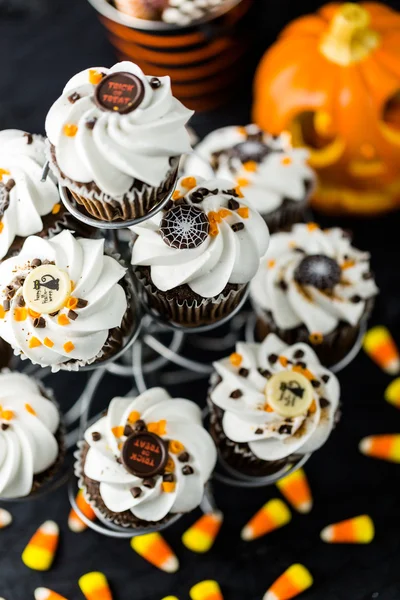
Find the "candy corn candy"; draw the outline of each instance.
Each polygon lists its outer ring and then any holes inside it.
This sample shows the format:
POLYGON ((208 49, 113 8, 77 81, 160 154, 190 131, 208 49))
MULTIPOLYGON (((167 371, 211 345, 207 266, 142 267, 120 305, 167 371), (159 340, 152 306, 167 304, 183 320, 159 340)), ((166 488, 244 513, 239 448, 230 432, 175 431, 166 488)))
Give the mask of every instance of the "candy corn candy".
POLYGON ((313 585, 313 578, 307 568, 300 564, 293 564, 276 580, 263 597, 263 600, 289 600, 296 597, 307 589, 313 585))
POLYGON ((365 336, 364 335, 363 345, 365 352, 386 372, 391 375, 395 375, 399 373, 400 369, 400 359, 398 350, 388 329, 382 326, 376 326, 367 332, 365 336))
POLYGON ((183 544, 191 551, 199 553, 204 553, 210 550, 217 536, 223 521, 223 516, 221 512, 215 512, 213 513, 205 514, 199 519, 183 534, 182 539, 183 544))
POLYGON ((53 562, 59 539, 59 526, 53 521, 47 521, 41 525, 29 542, 22 554, 22 560, 26 566, 34 570, 43 571, 49 570, 53 562))
POLYGON ((112 600, 112 596, 107 579, 103 573, 99 572, 90 572, 80 577, 78 583, 81 590, 86 599, 87 600, 112 600))
POLYGON ((39 587, 41 588, 37 588, 34 592, 34 596, 35 600, 66 600, 66 598, 51 590, 47 588, 39 587))
POLYGON ((159 533, 150 533, 140 536, 136 536, 131 539, 131 548, 135 551, 143 558, 158 568, 168 573, 175 573, 179 568, 179 563, 177 558, 170 547, 164 539, 159 533))
POLYGON ((300 468, 296 471, 285 477, 276 483, 279 490, 288 502, 299 512, 304 514, 310 512, 313 505, 313 501, 310 488, 304 470, 300 468))
POLYGON ((190 589, 189 593, 191 600, 223 600, 223 596, 218 583, 213 580, 206 580, 196 584, 190 589))
MULTIPOLYGON (((84 497, 83 491, 80 489, 76 497, 76 503, 81 512, 89 519, 92 521, 95 520, 96 516, 91 506, 87 502, 84 497)), ((68 519, 68 525, 70 530, 77 533, 81 532, 87 529, 88 526, 82 521, 74 509, 71 509, 68 519)))
POLYGON ((320 536, 323 541, 329 543, 343 543, 366 544, 370 543, 374 537, 374 523, 368 515, 363 515, 357 517, 339 522, 325 527, 321 532, 320 536))
POLYGON ((400 409, 400 378, 396 378, 396 379, 392 381, 386 389, 384 396, 386 401, 396 407, 400 409))
POLYGON ((12 516, 7 510, 0 508, 0 529, 4 529, 12 523, 12 516))
POLYGON ((251 519, 242 530, 241 535, 242 539, 246 541, 250 541, 260 537, 290 522, 291 518, 291 512, 285 503, 279 499, 272 499, 263 506, 251 519))
POLYGON ((389 461, 389 462, 400 463, 400 434, 385 434, 381 435, 378 435, 366 437, 362 439, 359 445, 359 449, 361 453, 367 456, 389 461))
POLYGON ((180 600, 175 596, 168 596, 162 599, 163 600, 180 600))

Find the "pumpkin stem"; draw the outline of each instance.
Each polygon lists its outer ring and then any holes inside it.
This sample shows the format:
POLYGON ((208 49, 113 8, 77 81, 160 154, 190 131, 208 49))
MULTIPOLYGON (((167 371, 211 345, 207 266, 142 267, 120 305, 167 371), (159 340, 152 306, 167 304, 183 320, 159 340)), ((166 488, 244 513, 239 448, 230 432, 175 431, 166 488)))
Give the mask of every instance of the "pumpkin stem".
POLYGON ((342 5, 338 10, 332 20, 327 34, 323 38, 320 47, 321 51, 328 60, 341 65, 346 66, 364 59, 376 48, 379 43, 380 38, 379 34, 369 28, 370 20, 370 16, 367 10, 360 5, 348 2, 342 5))

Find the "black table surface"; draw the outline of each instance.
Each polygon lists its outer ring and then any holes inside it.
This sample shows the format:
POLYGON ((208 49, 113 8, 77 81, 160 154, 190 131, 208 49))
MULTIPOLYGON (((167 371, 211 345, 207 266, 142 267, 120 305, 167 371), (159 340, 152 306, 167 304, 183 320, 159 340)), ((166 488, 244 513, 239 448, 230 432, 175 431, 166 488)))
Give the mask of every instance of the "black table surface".
MULTIPOLYGON (((342 419, 326 445, 312 457, 306 467, 315 502, 312 512, 306 516, 295 513, 289 526, 251 543, 240 541, 240 530, 257 509, 270 498, 279 496, 275 487, 248 491, 215 485, 217 502, 226 516, 223 528, 212 550, 204 556, 195 555, 184 548, 180 539, 183 532, 200 514, 199 510, 185 517, 164 533, 180 560, 181 566, 177 574, 169 575, 157 570, 131 551, 128 540, 108 539, 89 530, 76 535, 67 528, 69 506, 65 487, 37 501, 3 504, 14 516, 12 526, 0 532, 0 595, 7 600, 29 600, 38 585, 54 589, 69 600, 82 599, 77 583, 79 576, 90 571, 103 571, 108 578, 116 600, 159 600, 170 593, 186 600, 191 586, 203 579, 215 579, 220 583, 225 600, 259 600, 276 577, 295 561, 305 564, 315 576, 314 586, 301 597, 307 600, 400 600, 400 466, 366 458, 358 452, 358 441, 368 434, 400 432, 400 414, 383 400, 383 393, 390 379, 362 353, 339 376, 342 389, 342 419), (32 572, 21 562, 21 552, 37 527, 46 519, 54 519, 61 527, 60 545, 53 568, 47 573, 32 572), (370 514, 376 524, 376 537, 369 546, 333 546, 320 542, 319 533, 324 525, 364 513, 370 514)), ((0 0, 0 129, 15 128, 42 133, 46 112, 70 76, 88 66, 112 65, 116 59, 93 10, 85 0, 0 0)), ((393 214, 369 220, 319 218, 324 225, 337 224, 353 230, 355 245, 371 252, 373 268, 381 291, 372 319, 373 323, 386 324, 400 344, 400 249, 399 240, 400 214, 393 214)), ((254 61, 249 63, 249 77, 254 70, 256 56, 271 43, 283 25, 296 16, 319 7, 320 2, 256 0, 254 61)), ((224 108, 213 113, 196 115, 192 124, 200 136, 224 124, 244 124, 248 122, 251 99, 251 87, 245 86, 224 108)), ((55 388, 59 402, 65 411, 76 398, 87 376, 83 375, 55 375, 47 381, 55 388)), ((129 388, 125 380, 109 377, 95 400, 102 409, 115 394, 125 394, 129 388)), ((204 405, 206 383, 197 382, 169 389, 173 393, 192 398, 204 405)), ((210 346, 209 361, 214 356, 210 346)))

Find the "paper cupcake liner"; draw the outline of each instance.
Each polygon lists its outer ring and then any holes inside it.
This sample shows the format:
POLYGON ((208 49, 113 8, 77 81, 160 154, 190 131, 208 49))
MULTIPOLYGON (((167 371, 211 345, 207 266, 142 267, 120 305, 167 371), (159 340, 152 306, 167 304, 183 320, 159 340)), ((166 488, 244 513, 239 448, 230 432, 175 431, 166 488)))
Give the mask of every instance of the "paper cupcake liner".
POLYGON ((120 513, 116 513, 108 509, 101 498, 100 489, 100 483, 89 478, 84 473, 84 466, 89 446, 84 440, 77 443, 77 451, 73 454, 76 460, 74 464, 74 472, 78 480, 78 486, 83 492, 85 498, 95 511, 100 513, 103 518, 108 521, 124 528, 141 529, 149 528, 153 531, 155 527, 165 525, 177 515, 171 513, 166 516, 160 521, 144 521, 138 518, 129 510, 120 513))
POLYGON ((144 216, 158 204, 164 200, 174 187, 177 177, 179 162, 179 157, 171 157, 171 167, 162 183, 157 188, 140 181, 136 180, 133 187, 122 197, 114 198, 101 191, 93 182, 88 184, 75 182, 64 175, 59 168, 55 158, 54 148, 48 145, 46 149, 50 167, 62 185, 68 189, 75 200, 93 217, 104 221, 127 220, 135 219, 144 216))
POLYGON ((156 312, 161 318, 189 327, 195 327, 214 323, 228 315, 235 309, 242 299, 247 289, 247 285, 236 285, 237 289, 231 289, 227 292, 223 292, 217 296, 210 298, 184 300, 180 300, 174 293, 174 289, 167 293, 159 291, 145 274, 137 268, 133 270, 142 291, 145 295, 146 305, 156 312))
POLYGON ((305 198, 299 201, 288 198, 284 198, 280 207, 269 213, 261 213, 268 226, 270 233, 271 234, 288 229, 293 225, 300 222, 305 222, 307 219, 307 211, 309 207, 310 199, 316 187, 314 180, 307 180, 305 183, 307 188, 307 192, 305 198))

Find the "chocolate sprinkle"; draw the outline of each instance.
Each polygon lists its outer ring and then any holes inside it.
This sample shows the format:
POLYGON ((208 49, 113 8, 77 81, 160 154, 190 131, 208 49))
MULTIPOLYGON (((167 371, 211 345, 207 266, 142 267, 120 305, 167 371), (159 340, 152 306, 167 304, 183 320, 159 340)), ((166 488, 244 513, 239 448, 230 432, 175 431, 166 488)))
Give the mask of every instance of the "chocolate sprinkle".
POLYGON ((36 328, 44 328, 46 327, 46 323, 45 319, 41 316, 36 318, 35 318, 33 322, 33 327, 36 328))
POLYGON ((129 424, 126 424, 124 428, 123 435, 127 437, 131 435, 133 433, 133 429, 132 428, 129 424))
POLYGON ((31 261, 31 267, 35 268, 40 266, 42 265, 42 261, 40 259, 36 258, 31 261))
POLYGON ((368 280, 373 279, 374 276, 372 272, 366 272, 365 274, 364 272, 362 276, 363 280, 368 280))
POLYGON ((238 372, 239 376, 244 377, 242 378, 247 378, 249 374, 249 370, 245 368, 240 368, 238 372))
POLYGON ((315 388, 321 387, 319 386, 321 385, 320 382, 317 380, 311 380, 311 385, 315 388))
POLYGON ((28 133, 24 133, 24 137, 28 138, 27 139, 27 143, 28 145, 32 144, 33 140, 33 138, 32 134, 28 133))
POLYGON ((102 437, 100 433, 98 432, 92 432, 92 440, 95 442, 99 441, 101 438, 102 437))
POLYGON ((135 433, 147 430, 147 428, 146 424, 142 419, 138 419, 134 424, 133 426, 133 430, 135 433))
POLYGON ((58 315, 60 311, 56 311, 52 313, 50 313, 51 318, 52 317, 54 317, 58 315))
POLYGON ((163 476, 163 481, 166 482, 173 482, 175 481, 175 477, 173 473, 165 473, 163 476))
POLYGON ((303 357, 305 353, 304 352, 303 350, 299 349, 298 350, 297 349, 293 355, 293 356, 295 359, 299 359, 303 357))
POLYGON ((326 375, 321 376, 323 377, 321 378, 324 383, 328 383, 328 382, 330 379, 330 375, 324 374, 326 375))
POLYGON ((239 195, 235 189, 230 189, 223 191, 224 194, 232 196, 236 198, 240 196, 239 195))
POLYGON ((6 310, 6 312, 10 310, 10 301, 7 299, 3 301, 3 308, 5 312, 6 310))
POLYGON ((230 394, 230 398, 235 399, 236 399, 240 398, 243 394, 241 390, 240 389, 236 389, 230 394))
POLYGON ((142 492, 142 491, 140 487, 134 487, 130 489, 131 495, 132 493, 133 498, 137 498, 141 496, 142 492))
POLYGON ((85 308, 88 304, 88 301, 80 298, 78 298, 76 308, 81 309, 81 308, 85 308))
POLYGON ((149 82, 152 89, 158 89, 162 85, 160 79, 156 77, 152 77, 149 82))
POLYGON ((258 371, 263 377, 268 379, 271 378, 272 374, 269 370, 261 368, 259 368, 258 371))
POLYGON ((24 298, 21 294, 16 301, 18 307, 24 307, 26 303, 24 298))
POLYGON ((10 427, 9 424, 3 423, 2 422, 1 428, 4 432, 5 431, 10 427))
POLYGON ((357 295, 353 295, 350 299, 351 302, 356 304, 357 303, 361 302, 362 300, 361 296, 357 295))
POLYGON ((325 255, 319 254, 312 255, 309 255, 301 260, 294 273, 294 280, 301 285, 309 285, 321 290, 331 290, 340 282, 341 276, 341 268, 335 260, 325 255))
POLYGON ((288 287, 288 284, 283 280, 279 280, 281 281, 277 282, 277 286, 283 291, 287 291, 288 287))
POLYGON ((284 424, 279 428, 278 432, 281 434, 291 434, 292 430, 292 426, 287 424, 284 424))
POLYGON ((97 120, 97 118, 93 118, 88 120, 85 122, 85 127, 90 130, 93 130, 96 124, 97 120))
POLYGON ((233 198, 231 198, 228 202, 228 208, 232 210, 236 210, 240 208, 240 203, 233 198))
POLYGON ((151 489, 153 489, 155 486, 155 479, 153 478, 147 478, 143 480, 143 485, 148 488, 151 489))
POLYGON ((255 430, 255 434, 259 435, 262 434, 263 434, 263 430, 262 428, 258 428, 255 430))
POLYGON ((273 353, 268 356, 268 359, 271 364, 275 364, 277 362, 278 358, 279 357, 275 354, 273 353))
POLYGON ((190 460, 190 456, 188 452, 184 451, 185 452, 180 453, 177 458, 178 458, 178 461, 184 463, 182 462, 187 462, 190 460))
POLYGON ((206 213, 201 209, 192 205, 177 205, 166 212, 161 222, 160 229, 161 236, 163 240, 168 246, 178 249, 190 249, 198 247, 207 239, 210 226, 206 213))
POLYGON ((183 476, 184 475, 190 475, 194 473, 194 472, 193 468, 189 465, 185 465, 182 469, 183 476))
POLYGON ((74 321, 75 320, 77 319, 79 315, 74 310, 70 309, 67 314, 68 318, 74 321))
POLYGON ((237 232, 243 230, 245 228, 244 223, 240 222, 239 222, 232 225, 231 228, 234 232, 237 232))
POLYGON ((80 94, 76 92, 75 92, 68 97, 69 102, 73 104, 81 98, 80 94))
POLYGON ((319 403, 320 401, 320 406, 321 408, 325 408, 330 405, 330 401, 325 398, 320 398, 319 403))
POLYGON ((8 192, 11 191, 16 184, 14 179, 11 178, 6 182, 5 187, 8 192))
POLYGON ((303 370, 307 368, 306 363, 302 361, 297 361, 296 364, 298 366, 302 369, 303 369, 303 370))

